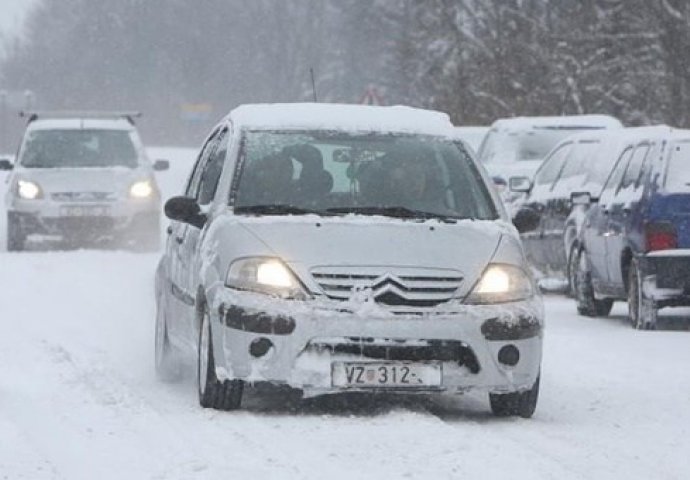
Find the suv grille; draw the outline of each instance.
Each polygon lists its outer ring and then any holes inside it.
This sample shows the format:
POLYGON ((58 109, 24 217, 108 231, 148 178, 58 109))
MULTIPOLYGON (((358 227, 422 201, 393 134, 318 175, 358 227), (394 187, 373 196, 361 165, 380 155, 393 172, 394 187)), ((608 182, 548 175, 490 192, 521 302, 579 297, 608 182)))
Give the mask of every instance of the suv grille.
POLYGON ((56 192, 51 195, 52 200, 67 202, 83 202, 106 201, 115 201, 115 194, 111 192, 56 192))
POLYGON ((313 269, 311 273, 314 279, 329 298, 343 301, 351 299, 354 295, 363 294, 369 296, 378 303, 391 306, 431 307, 449 300, 454 297, 463 280, 463 276, 455 270, 398 268, 386 269, 365 267, 353 269, 349 269, 345 267, 324 267, 313 269))

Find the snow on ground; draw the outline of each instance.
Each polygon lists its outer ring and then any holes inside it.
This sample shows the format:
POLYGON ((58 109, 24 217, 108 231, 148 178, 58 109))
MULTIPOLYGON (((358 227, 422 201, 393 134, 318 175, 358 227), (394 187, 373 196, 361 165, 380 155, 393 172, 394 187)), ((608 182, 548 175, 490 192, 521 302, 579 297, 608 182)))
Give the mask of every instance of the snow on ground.
MULTIPOLYGON (((192 375, 178 385, 157 383, 153 371, 153 273, 159 255, 85 250, 64 252, 0 253, 0 403, 0 479, 116 479, 299 478, 316 479, 445 478, 520 479, 686 479, 690 474, 690 459, 687 454, 690 431, 690 357, 688 321, 668 321, 661 332, 637 332, 626 325, 624 305, 617 306, 609 319, 593 319, 576 316, 573 301, 559 296, 547 296, 547 330, 540 405, 533 420, 492 418, 485 396, 434 398, 339 397, 306 401, 271 399, 250 392, 248 408, 237 412, 218 412, 199 408, 192 375)), ((169 158, 174 166, 160 180, 167 195, 179 189, 192 153, 160 152, 151 158, 169 158)))

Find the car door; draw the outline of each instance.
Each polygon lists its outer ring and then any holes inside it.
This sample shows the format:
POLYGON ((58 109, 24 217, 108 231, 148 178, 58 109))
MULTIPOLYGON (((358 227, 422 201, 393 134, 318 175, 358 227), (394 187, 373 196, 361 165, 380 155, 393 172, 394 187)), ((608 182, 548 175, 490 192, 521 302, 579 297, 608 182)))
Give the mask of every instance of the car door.
MULTIPOLYGON (((211 206, 224 165, 227 152, 229 137, 228 128, 222 128, 214 138, 213 143, 209 150, 209 154, 202 163, 193 194, 203 213, 209 216, 211 206)), ((180 246, 182 263, 182 271, 185 293, 196 300, 197 291, 200 284, 199 275, 199 247, 208 223, 201 228, 193 225, 188 225, 182 242, 180 246)), ((197 310, 193 309, 185 319, 185 323, 181 326, 186 338, 196 341, 195 316, 197 310)))
POLYGON ((609 207, 608 234, 606 238, 606 248, 608 264, 608 280, 611 288, 622 291, 624 290, 624 280, 621 266, 622 254, 628 243, 628 235, 631 230, 632 213, 641 199, 642 191, 640 180, 645 162, 651 147, 650 143, 642 142, 637 145, 628 164, 617 192, 609 207))
POLYGON ((594 150, 597 142, 581 140, 574 143, 557 179, 553 186, 547 208, 549 212, 549 227, 545 235, 545 247, 544 252, 550 267, 554 271, 565 271, 566 254, 564 247, 564 236, 565 226, 571 210, 570 194, 574 191, 578 191, 584 180, 583 164, 585 160, 594 150))
POLYGON ((544 250, 546 233, 550 227, 550 213, 547 208, 554 182, 558 177, 572 147, 572 142, 568 142, 555 149, 545 160, 535 175, 533 186, 526 201, 526 205, 536 211, 540 217, 540 224, 536 230, 522 234, 523 243, 529 259, 533 265, 542 270, 548 267, 548 258, 544 250))
POLYGON ((621 153, 604 186, 598 203, 591 208, 586 217, 583 234, 591 269, 592 281, 597 290, 607 289, 608 284, 608 268, 606 244, 606 240, 609 235, 609 220, 610 208, 633 152, 633 146, 627 146, 621 153))
MULTIPOLYGON (((171 316, 171 320, 168 326, 170 335, 176 343, 188 344, 190 340, 188 327, 190 318, 194 316, 195 296, 189 291, 187 278, 188 272, 188 262, 185 242, 189 231, 192 227, 188 223, 172 221, 167 231, 170 263, 170 273, 174 315, 171 316)), ((218 131, 214 132, 209 138, 202 148, 193 169, 187 182, 184 195, 191 198, 196 197, 203 168, 216 145, 218 131)))

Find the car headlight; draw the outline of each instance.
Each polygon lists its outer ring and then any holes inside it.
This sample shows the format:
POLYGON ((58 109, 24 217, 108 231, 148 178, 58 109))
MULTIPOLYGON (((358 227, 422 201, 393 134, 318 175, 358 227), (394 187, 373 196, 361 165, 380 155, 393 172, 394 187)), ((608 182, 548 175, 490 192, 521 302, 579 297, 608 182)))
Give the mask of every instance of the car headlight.
POLYGON ((25 180, 18 180, 17 185, 17 193, 20 198, 30 200, 38 199, 42 198, 42 191, 40 187, 37 183, 31 181, 25 180))
POLYGON ((531 297, 535 294, 535 289, 533 281, 524 270, 514 265, 502 264, 491 264, 485 270, 481 278, 467 298, 465 303, 478 304, 486 304, 510 302, 523 300, 531 297))
POLYGON ((230 265, 226 278, 226 286, 241 290, 247 290, 275 296, 286 299, 304 299, 308 297, 301 284, 287 266, 277 258, 256 257, 236 260, 230 265))
POLYGON ((134 182, 130 187, 129 192, 130 197, 137 198, 149 198, 154 194, 154 190, 153 186, 149 180, 134 182))

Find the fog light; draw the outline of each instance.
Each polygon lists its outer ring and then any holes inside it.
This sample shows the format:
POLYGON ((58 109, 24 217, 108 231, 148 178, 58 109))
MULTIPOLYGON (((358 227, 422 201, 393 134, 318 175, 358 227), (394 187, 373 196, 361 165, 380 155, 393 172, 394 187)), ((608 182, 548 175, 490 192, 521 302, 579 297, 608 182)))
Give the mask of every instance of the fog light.
POLYGON ((512 345, 506 345, 501 348, 498 353, 498 361, 503 364, 509 366, 515 366, 519 362, 520 356, 519 350, 516 346, 512 345))
POLYGON ((273 347, 273 343, 269 339, 261 337, 252 341, 249 347, 249 352, 253 357, 257 358, 265 356, 270 350, 273 347))

